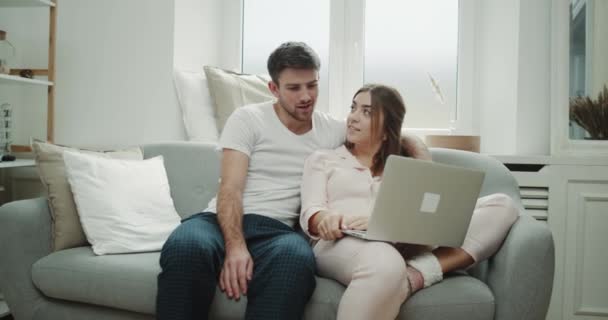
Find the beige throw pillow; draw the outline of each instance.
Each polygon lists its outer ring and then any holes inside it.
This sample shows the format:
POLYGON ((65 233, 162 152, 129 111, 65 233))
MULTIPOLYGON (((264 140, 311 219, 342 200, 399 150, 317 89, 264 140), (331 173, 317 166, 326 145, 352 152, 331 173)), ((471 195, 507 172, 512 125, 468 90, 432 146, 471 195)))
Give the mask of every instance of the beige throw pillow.
POLYGON ((214 103, 215 112, 218 130, 221 132, 228 118, 232 113, 236 109, 246 105, 264 102, 275 99, 268 87, 269 77, 263 76, 237 73, 205 65, 204 69, 207 79, 212 99, 214 103))
POLYGON ((52 250, 54 251, 88 245, 88 244, 81 225, 71 190, 66 175, 66 171, 63 156, 63 152, 67 150, 100 156, 107 158, 122 159, 143 160, 143 154, 139 147, 121 150, 109 151, 99 151, 81 150, 52 144, 40 141, 33 141, 32 146, 35 156, 37 167, 43 184, 47 189, 49 205, 51 210, 52 226, 52 250))

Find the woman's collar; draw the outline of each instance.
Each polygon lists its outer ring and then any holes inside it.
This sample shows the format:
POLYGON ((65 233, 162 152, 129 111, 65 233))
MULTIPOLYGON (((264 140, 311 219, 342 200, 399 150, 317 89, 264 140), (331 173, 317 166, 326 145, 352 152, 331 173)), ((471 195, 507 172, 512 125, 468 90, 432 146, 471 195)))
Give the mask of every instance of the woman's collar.
POLYGON ((370 169, 365 166, 363 166, 351 152, 347 149, 345 145, 343 145, 336 149, 336 151, 337 155, 342 159, 344 160, 350 165, 354 168, 362 170, 368 169, 370 169))

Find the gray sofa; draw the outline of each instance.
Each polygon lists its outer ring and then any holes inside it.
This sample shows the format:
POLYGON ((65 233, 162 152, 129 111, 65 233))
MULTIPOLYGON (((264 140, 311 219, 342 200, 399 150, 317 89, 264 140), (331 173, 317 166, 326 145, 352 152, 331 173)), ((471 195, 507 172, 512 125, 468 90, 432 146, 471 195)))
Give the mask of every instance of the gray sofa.
MULTIPOLYGON (((40 198, 4 204, 0 209, 0 288, 16 319, 154 319, 159 253, 151 253, 95 256, 89 247, 75 248, 52 253, 50 249, 50 217, 46 199, 40 198)), ((465 272, 450 274, 443 282, 417 293, 404 304, 398 319, 544 319, 551 295, 554 266, 554 248, 551 233, 547 226, 522 213, 499 252, 491 259, 465 272)), ((145 158, 163 154, 176 210, 184 217, 201 210, 216 192, 219 168, 218 156, 212 145, 181 142, 143 146, 145 158)), ((482 188, 482 195, 499 192, 508 194, 521 204, 516 182, 507 169, 494 159, 473 153, 444 149, 432 149, 434 161, 486 170, 486 179, 482 188)), ((332 280, 317 277, 317 287, 306 309, 304 319, 334 319, 344 286, 332 280)), ((243 319, 247 299, 236 302, 228 300, 218 291, 212 306, 211 319, 243 319)))

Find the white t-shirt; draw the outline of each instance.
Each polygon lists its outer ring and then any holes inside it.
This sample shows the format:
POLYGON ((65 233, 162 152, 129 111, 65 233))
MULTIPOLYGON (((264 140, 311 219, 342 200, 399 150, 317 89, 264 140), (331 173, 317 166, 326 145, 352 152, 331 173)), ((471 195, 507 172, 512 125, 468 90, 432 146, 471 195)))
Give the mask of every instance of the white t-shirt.
MULTIPOLYGON (((318 149, 334 149, 344 143, 346 130, 344 121, 340 121, 320 112, 313 112, 313 128, 305 134, 297 135, 290 131, 279 119, 273 107, 274 100, 264 103, 245 106, 234 111, 225 124, 219 143, 220 148, 233 149, 244 153, 249 156, 249 165, 246 182, 243 194, 243 210, 245 214, 257 214, 273 218, 292 226, 298 221, 300 206, 300 189, 304 163, 308 156, 318 149)), ((216 212, 216 198, 212 198, 208 205, 207 212, 216 212)))

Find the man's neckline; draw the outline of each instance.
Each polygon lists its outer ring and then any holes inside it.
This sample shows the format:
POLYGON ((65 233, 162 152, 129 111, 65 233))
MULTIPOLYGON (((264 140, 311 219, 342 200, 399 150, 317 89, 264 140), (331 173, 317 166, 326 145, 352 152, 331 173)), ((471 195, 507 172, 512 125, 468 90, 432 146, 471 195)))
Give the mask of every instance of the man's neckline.
POLYGON ((278 102, 275 102, 271 104, 271 108, 274 115, 274 117, 278 122, 286 131, 295 136, 300 137, 305 136, 310 133, 314 131, 315 125, 314 116, 316 111, 313 111, 313 113, 311 117, 311 124, 310 129, 305 132, 301 133, 296 133, 289 129, 289 128, 281 119, 278 113, 277 108, 281 108, 282 107, 278 106, 278 102))

